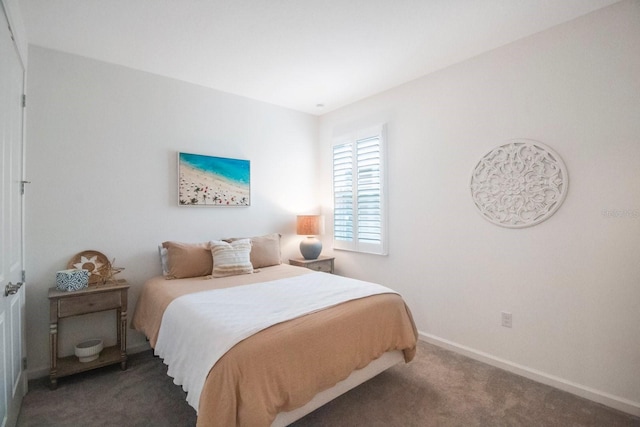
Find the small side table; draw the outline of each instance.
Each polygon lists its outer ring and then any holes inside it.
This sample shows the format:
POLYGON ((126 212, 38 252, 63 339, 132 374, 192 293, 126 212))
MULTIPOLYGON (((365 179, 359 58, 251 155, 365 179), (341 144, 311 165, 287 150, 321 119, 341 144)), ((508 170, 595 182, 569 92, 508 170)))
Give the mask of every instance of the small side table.
POLYGON ((91 286, 77 291, 61 291, 54 288, 49 288, 50 312, 50 389, 57 389, 57 378, 117 363, 121 363, 121 369, 126 371, 127 365, 126 343, 127 323, 127 297, 129 285, 125 280, 118 280, 117 282, 108 284, 91 286), (116 309, 117 342, 115 346, 105 347, 95 361, 81 363, 75 355, 62 358, 58 357, 58 319, 116 309))
POLYGON ((326 257, 322 256, 318 258, 313 260, 302 259, 304 258, 290 259, 289 261, 290 265, 298 266, 307 268, 316 271, 325 272, 333 274, 334 272, 334 263, 335 257, 326 257))

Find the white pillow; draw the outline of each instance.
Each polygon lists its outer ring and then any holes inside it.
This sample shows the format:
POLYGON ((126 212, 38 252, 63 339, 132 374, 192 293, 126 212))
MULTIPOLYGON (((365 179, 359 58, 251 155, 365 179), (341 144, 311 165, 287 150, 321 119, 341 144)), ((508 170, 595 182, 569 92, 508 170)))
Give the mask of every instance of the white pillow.
POLYGON ((159 245, 158 248, 162 270, 163 277, 168 275, 167 254, 168 250, 161 245, 159 245))
POLYGON ((222 241, 210 241, 213 263, 212 277, 223 277, 235 275, 253 273, 253 266, 250 261, 251 243, 251 239, 241 239, 230 243, 222 241))

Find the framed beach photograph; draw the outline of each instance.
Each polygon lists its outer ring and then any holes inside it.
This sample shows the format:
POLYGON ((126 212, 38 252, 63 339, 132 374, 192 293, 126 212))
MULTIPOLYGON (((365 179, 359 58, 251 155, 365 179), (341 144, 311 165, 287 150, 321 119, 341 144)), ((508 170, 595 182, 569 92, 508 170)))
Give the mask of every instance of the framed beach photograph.
POLYGON ((218 206, 227 207, 250 206, 250 162, 246 160, 234 159, 179 152, 178 156, 179 202, 180 206, 218 206))

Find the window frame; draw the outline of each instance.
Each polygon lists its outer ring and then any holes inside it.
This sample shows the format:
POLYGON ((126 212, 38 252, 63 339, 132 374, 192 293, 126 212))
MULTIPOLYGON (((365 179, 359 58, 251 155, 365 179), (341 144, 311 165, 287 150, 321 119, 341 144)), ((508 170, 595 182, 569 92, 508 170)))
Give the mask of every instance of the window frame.
POLYGON ((332 172, 333 230, 333 249, 380 255, 388 255, 387 217, 388 219, 386 155, 386 125, 380 124, 340 135, 333 138, 331 153, 332 165, 332 172), (358 157, 357 153, 358 143, 373 138, 378 138, 379 153, 379 188, 380 209, 379 242, 373 243, 360 240, 358 226, 362 216, 358 214, 358 157), (351 220, 352 230, 352 240, 336 239, 336 147, 350 144, 352 149, 351 162, 351 188, 352 208, 351 212, 353 216, 351 220))

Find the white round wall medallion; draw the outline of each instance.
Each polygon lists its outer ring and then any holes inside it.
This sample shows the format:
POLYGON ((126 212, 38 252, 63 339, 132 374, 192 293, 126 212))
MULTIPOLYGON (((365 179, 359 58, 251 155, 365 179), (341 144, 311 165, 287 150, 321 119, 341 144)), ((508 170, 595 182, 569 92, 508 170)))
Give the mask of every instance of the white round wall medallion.
POLYGON ((536 141, 524 139, 511 140, 489 151, 475 166, 471 180, 471 192, 474 203, 483 217, 493 223, 504 227, 519 228, 535 225, 552 216, 562 203, 568 191, 568 176, 566 168, 560 156, 547 146, 536 141))

